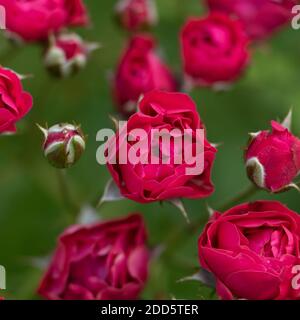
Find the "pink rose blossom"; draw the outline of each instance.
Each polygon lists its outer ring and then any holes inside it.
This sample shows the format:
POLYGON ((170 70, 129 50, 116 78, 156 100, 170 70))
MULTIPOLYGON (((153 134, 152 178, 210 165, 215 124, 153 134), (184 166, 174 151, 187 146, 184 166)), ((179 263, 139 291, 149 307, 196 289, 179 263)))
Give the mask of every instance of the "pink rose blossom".
POLYGON ((260 40, 270 35, 279 28, 284 25, 289 23, 293 17, 292 10, 293 6, 297 4, 298 0, 220 0, 207 0, 207 4, 212 12, 220 12, 234 16, 239 18, 243 24, 249 36, 252 40, 260 40))
POLYGON ((188 20, 181 31, 181 40, 183 67, 186 78, 192 85, 209 86, 221 84, 229 84, 236 80, 241 75, 249 61, 249 54, 247 48, 248 40, 240 23, 223 14, 214 13, 204 18, 193 18, 188 20))
POLYGON ((32 0, 28 1, 20 0, 0 0, 0 4, 6 9, 6 22, 8 31, 13 35, 25 41, 38 41, 47 39, 49 34, 57 32, 63 28, 71 26, 82 25, 87 24, 88 19, 86 10, 82 0, 32 0))
POLYGON ((22 84, 20 78, 21 77, 12 71, 13 70, 6 69, 0 66, 0 128, 0 134, 9 133, 14 133, 16 130, 16 123, 21 119, 29 112, 31 108, 33 103, 31 95, 23 90, 22 84))
POLYGON ((70 227, 60 236, 57 248, 50 265, 42 281, 38 290, 39 294, 47 299, 54 300, 114 300, 137 299, 142 290, 147 279, 149 255, 149 251, 146 246, 146 232, 144 223, 140 214, 134 214, 125 218, 103 222, 85 226, 78 225, 70 227))
POLYGON ((275 300, 300 299, 300 291, 292 287, 293 267, 300 264, 300 216, 277 201, 260 201, 252 203, 247 203, 234 207, 222 214, 216 212, 206 226, 199 239, 198 246, 200 263, 202 267, 213 273, 217 281, 217 293, 223 299, 275 300))
MULTIPOLYGON (((184 150, 180 150, 177 145, 173 142, 167 146, 162 142, 159 146, 159 154, 156 155, 156 163, 151 162, 152 157, 148 149, 148 142, 145 146, 139 153, 148 159, 147 163, 139 162, 135 164, 129 161, 126 164, 120 163, 118 156, 115 164, 108 161, 108 168, 115 182, 118 186, 123 196, 138 202, 143 203, 166 200, 176 198, 189 198, 194 199, 205 198, 212 194, 214 190, 214 186, 211 180, 211 173, 216 153, 216 149, 205 138, 203 147, 204 151, 204 171, 200 174, 188 175, 185 170, 191 166, 191 164, 186 163, 184 156, 182 163, 176 163, 174 154, 184 154, 184 150), (169 151, 170 156, 168 164, 162 162, 162 154, 167 154, 169 151)), ((138 112, 131 116, 127 122, 128 136, 133 129, 143 129, 147 134, 147 140, 153 142, 152 137, 153 129, 166 129, 170 131, 177 128, 183 135, 185 130, 191 130, 191 138, 189 143, 190 149, 194 148, 196 140, 196 129, 204 129, 204 125, 201 121, 194 102, 188 95, 180 93, 169 93, 158 91, 151 91, 142 98, 138 105, 138 112)), ((129 151, 132 144, 126 141, 117 143, 117 153, 119 153, 121 146, 126 142, 129 151)), ((117 131, 115 140, 118 141, 123 134, 117 131)), ((110 145, 112 139, 108 145, 108 150, 110 145)))

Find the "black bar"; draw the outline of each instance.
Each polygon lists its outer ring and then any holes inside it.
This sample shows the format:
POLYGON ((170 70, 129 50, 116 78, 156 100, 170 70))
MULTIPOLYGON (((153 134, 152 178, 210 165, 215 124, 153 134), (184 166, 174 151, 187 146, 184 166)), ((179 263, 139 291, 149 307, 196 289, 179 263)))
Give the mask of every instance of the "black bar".
POLYGON ((235 318, 243 319, 252 316, 254 320, 261 317, 264 312, 268 315, 268 319, 272 314, 287 317, 289 313, 296 315, 300 306, 299 301, 248 301, 244 300, 236 301, 193 301, 183 300, 161 301, 33 301, 13 301, 5 300, 0 302, 0 319, 28 319, 32 320, 37 319, 41 320, 45 318, 50 319, 72 319, 92 320, 109 319, 207 319, 207 320, 222 316, 222 320, 225 317, 230 319, 235 318))

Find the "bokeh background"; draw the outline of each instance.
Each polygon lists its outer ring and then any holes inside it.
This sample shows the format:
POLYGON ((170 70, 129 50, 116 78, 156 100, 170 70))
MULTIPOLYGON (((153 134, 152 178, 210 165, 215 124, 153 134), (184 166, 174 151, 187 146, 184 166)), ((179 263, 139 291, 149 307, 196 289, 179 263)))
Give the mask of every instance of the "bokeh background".
MULTIPOLYGON (((9 299, 37 299, 36 290, 43 271, 36 265, 42 265, 43 257, 48 256, 55 247, 57 236, 66 228, 67 214, 58 185, 56 172, 44 159, 41 150, 42 137, 34 123, 53 125, 58 122, 75 121, 82 124, 82 128, 88 136, 87 149, 83 157, 76 166, 68 170, 67 174, 73 198, 80 205, 87 205, 101 196, 109 176, 105 166, 99 166, 96 162, 96 150, 99 145, 96 141, 96 133, 99 129, 113 127, 108 115, 115 113, 110 92, 109 77, 115 66, 128 37, 115 23, 112 11, 116 1, 106 0, 85 0, 93 23, 92 28, 78 31, 86 40, 102 42, 102 49, 94 53, 86 69, 71 79, 59 80, 49 77, 43 67, 40 47, 36 46, 26 46, 22 48, 11 48, 2 33, 0 43, 0 63, 22 74, 33 74, 32 78, 25 80, 24 87, 34 96, 34 107, 29 115, 19 123, 17 136, 0 136, 0 264, 6 267, 7 275, 7 289, 3 294, 9 299)), ((243 164, 242 156, 248 133, 267 128, 271 119, 283 118, 292 106, 294 111, 293 124, 294 133, 300 135, 300 72, 299 68, 300 46, 300 32, 288 27, 265 43, 252 48, 252 62, 244 77, 229 91, 220 93, 213 92, 208 89, 195 89, 191 94, 197 103, 199 112, 207 127, 209 141, 221 143, 213 171, 213 178, 216 188, 214 195, 206 200, 184 200, 185 205, 192 221, 204 225, 208 217, 206 205, 216 208, 234 196, 249 185, 243 164)), ((100 219, 123 216, 136 211, 143 213, 149 230, 149 243, 154 248, 164 244, 165 250, 151 263, 151 274, 142 298, 205 299, 216 298, 213 290, 195 281, 179 283, 179 279, 193 274, 198 267, 197 240, 202 228, 197 228, 196 232, 190 231, 178 210, 168 204, 158 204, 140 205, 128 200, 105 204, 98 212, 100 219)), ((181 68, 178 34, 183 23, 190 16, 197 16, 204 13, 204 7, 199 0, 156 0, 160 21, 153 31, 159 42, 162 56, 179 76, 181 68)), ((283 194, 270 196, 265 192, 259 192, 250 199, 275 199, 287 204, 290 208, 300 212, 300 194, 295 190, 283 194)))

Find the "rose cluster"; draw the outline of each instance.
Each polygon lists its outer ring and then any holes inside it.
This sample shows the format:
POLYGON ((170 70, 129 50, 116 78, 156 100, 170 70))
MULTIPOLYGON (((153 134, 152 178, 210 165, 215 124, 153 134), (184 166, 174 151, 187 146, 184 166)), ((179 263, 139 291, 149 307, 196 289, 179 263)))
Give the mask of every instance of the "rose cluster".
POLYGON ((44 57, 44 66, 53 74, 60 77, 68 77, 84 67, 91 51, 98 47, 85 42, 77 34, 66 32, 67 28, 78 26, 83 27, 89 25, 89 17, 83 0, 37 0, 33 1, 13 0, 0 0, 0 5, 5 9, 6 33, 7 37, 20 44, 29 43, 38 43, 43 47, 44 57))
MULTIPOLYGON (((215 89, 223 89, 229 87, 245 73, 251 57, 249 47, 252 42, 264 39, 292 19, 292 8, 297 2, 293 0, 280 1, 264 0, 260 1, 238 0, 231 1, 215 0, 206 0, 210 12, 206 16, 189 18, 181 30, 180 38, 183 74, 184 74, 182 84, 185 89, 190 89, 196 86, 209 86, 215 89)), ((114 82, 120 85, 127 80, 128 84, 122 85, 122 89, 115 85, 113 92, 114 98, 121 113, 130 114, 127 110, 135 110, 135 105, 138 100, 138 96, 153 89, 161 89, 161 84, 154 79, 160 76, 165 78, 159 68, 154 72, 150 62, 146 63, 146 53, 140 48, 140 54, 145 54, 145 58, 138 61, 136 48, 136 59, 132 59, 134 43, 130 40, 129 49, 123 57, 116 73, 114 82)), ((140 32, 143 26, 153 26, 154 4, 152 0, 119 0, 116 10, 121 25, 132 32, 140 32)), ((165 90, 170 90, 170 86, 165 86, 165 90)))

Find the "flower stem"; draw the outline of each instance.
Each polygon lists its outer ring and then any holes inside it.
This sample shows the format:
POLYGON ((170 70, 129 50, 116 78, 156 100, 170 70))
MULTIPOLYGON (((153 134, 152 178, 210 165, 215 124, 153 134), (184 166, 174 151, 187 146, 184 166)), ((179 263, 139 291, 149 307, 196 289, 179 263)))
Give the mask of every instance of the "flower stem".
POLYGON ((9 45, 2 53, 1 51, 0 58, 0 65, 4 66, 4 67, 18 55, 21 50, 21 48, 13 45, 9 45))
POLYGON ((57 172, 58 181, 61 195, 66 209, 70 215, 70 219, 72 223, 76 222, 77 215, 78 211, 78 207, 77 206, 72 200, 71 194, 67 180, 66 175, 66 171, 62 169, 58 169, 57 172))
POLYGON ((222 205, 218 208, 218 211, 222 212, 230 208, 235 205, 239 204, 246 200, 255 194, 259 189, 253 184, 251 184, 246 188, 234 197, 222 205))
MULTIPOLYGON (((247 200, 248 198, 252 196, 259 190, 256 186, 251 184, 244 190, 218 208, 217 207, 217 211, 222 212, 230 208, 235 205, 242 203, 242 202, 247 200)), ((165 243, 166 247, 170 248, 174 248, 179 246, 182 239, 186 234, 187 231, 182 229, 178 229, 166 239, 165 243)), ((195 232, 199 232, 199 229, 205 222, 203 218, 188 225, 188 234, 194 236, 195 232)))
MULTIPOLYGON (((240 204, 248 199, 256 193, 259 189, 253 184, 250 185, 246 187, 246 188, 231 199, 223 204, 223 205, 220 206, 215 210, 222 213, 223 212, 238 204, 240 204)), ((203 223, 203 221, 199 221, 191 225, 192 230, 196 232, 200 228, 203 223)))

